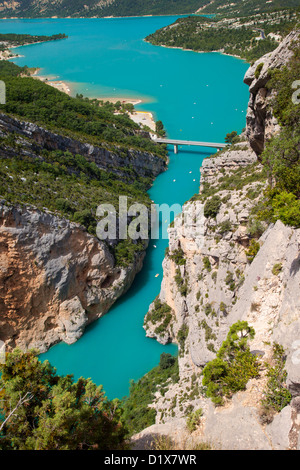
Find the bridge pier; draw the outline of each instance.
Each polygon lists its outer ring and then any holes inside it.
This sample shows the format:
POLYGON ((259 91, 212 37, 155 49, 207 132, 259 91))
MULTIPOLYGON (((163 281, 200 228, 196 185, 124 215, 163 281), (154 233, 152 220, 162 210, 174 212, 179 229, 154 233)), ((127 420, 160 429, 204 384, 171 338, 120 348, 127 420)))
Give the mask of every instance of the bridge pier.
POLYGON ((174 154, 178 154, 178 145, 175 144, 174 147, 174 154))

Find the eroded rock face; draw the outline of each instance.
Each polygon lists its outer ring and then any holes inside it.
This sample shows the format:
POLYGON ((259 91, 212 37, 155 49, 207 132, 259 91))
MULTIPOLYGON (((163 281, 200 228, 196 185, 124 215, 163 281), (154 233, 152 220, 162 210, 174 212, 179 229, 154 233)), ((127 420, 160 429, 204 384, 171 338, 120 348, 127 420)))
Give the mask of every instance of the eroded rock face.
MULTIPOLYGON (((201 172, 202 191, 208 182, 210 189, 218 188, 220 175, 230 177, 239 169, 239 183, 245 178, 246 183, 237 190, 221 189, 216 193, 222 201, 216 219, 208 218, 203 221, 203 232, 177 233, 175 227, 170 229, 169 253, 163 261, 164 274, 159 299, 172 308, 172 322, 168 327, 168 341, 179 342, 179 382, 170 386, 163 395, 157 392, 154 405, 157 411, 155 434, 166 432, 166 424, 172 430, 172 424, 187 417, 189 409, 202 409, 201 423, 193 437, 199 442, 212 443, 214 448, 240 450, 299 449, 300 435, 300 408, 297 404, 300 396, 300 306, 299 302, 300 274, 300 230, 285 225, 280 221, 267 227, 259 239, 259 250, 251 263, 246 255, 252 236, 249 230, 251 223, 251 209, 265 184, 259 177, 260 164, 251 149, 229 152, 205 160, 201 172), (214 407, 201 391, 202 385, 202 370, 207 362, 214 359, 232 324, 241 320, 246 321, 255 329, 255 337, 250 343, 250 349, 261 357, 262 367, 260 377, 249 381, 246 390, 236 394, 221 407, 214 407), (292 403, 275 416, 275 420, 269 424, 261 420, 261 401, 264 396, 267 379, 264 361, 271 361, 274 342, 284 346, 286 357, 287 385, 293 397, 292 403), (179 251, 186 263, 177 265, 173 255, 179 251), (247 184, 247 176, 254 175, 254 171, 258 172, 258 180, 247 184), (179 340, 180 336, 185 331, 184 341, 179 340), (186 290, 181 288, 186 281, 186 290), (245 172, 242 178, 240 169, 245 172)), ((146 334, 162 342, 167 338, 162 334, 154 334, 158 324, 145 323, 146 334)), ((195 200, 188 203, 201 212, 202 202, 195 200)), ((143 439, 150 439, 153 428, 143 432, 143 439)), ((184 439, 186 429, 177 438, 184 439)))
POLYGON ((25 350, 34 347, 44 352, 52 345, 60 341, 71 343, 77 340, 82 334, 86 325, 106 313, 114 302, 130 287, 136 273, 142 268, 143 256, 127 269, 115 266, 114 259, 105 243, 88 234, 83 227, 47 212, 42 212, 30 207, 6 206, 3 201, 0 205, 0 278, 1 293, 0 298, 0 337, 10 348, 19 347, 25 350))
MULTIPOLYGON (((204 209, 201 195, 209 200, 213 194, 219 198, 219 208, 215 217, 203 218, 202 231, 183 232, 170 227, 169 251, 163 262, 164 273, 159 299, 171 307, 172 321, 168 326, 167 339, 179 344, 179 382, 171 385, 162 395, 158 390, 153 405, 157 411, 156 424, 133 438, 134 443, 138 446, 155 436, 165 434, 172 438, 177 425, 189 416, 190 410, 203 410, 200 422, 195 432, 188 437, 189 442, 194 439, 193 445, 204 443, 214 449, 247 450, 300 450, 300 262, 300 230, 285 225, 280 221, 270 225, 253 223, 251 213, 267 183, 262 173, 259 158, 267 139, 276 134, 280 129, 269 106, 273 96, 266 87, 269 77, 268 69, 283 67, 293 54, 289 47, 298 36, 300 32, 292 32, 278 47, 274 52, 258 60, 246 73, 245 82, 249 85, 250 93, 246 133, 240 137, 246 137, 248 141, 204 160, 201 169, 200 198, 195 197, 187 203, 189 210, 194 206, 194 214, 204 209), (203 390, 202 371, 207 362, 214 359, 231 326, 239 320, 246 321, 255 329, 255 335, 249 344, 251 351, 260 357, 261 367, 259 377, 250 380, 244 390, 235 394, 221 406, 214 406, 203 390), (276 414, 272 422, 263 414, 261 402, 265 395, 268 378, 265 363, 273 364, 273 347, 276 343, 284 347, 286 358, 285 368, 287 373, 286 385, 292 396, 291 403, 276 414), (248 250, 252 237, 258 240, 258 250, 251 259, 248 250), (259 63, 263 63, 259 76, 254 77, 259 63)), ((158 324, 145 323, 146 334, 162 342, 167 338, 163 333, 155 334, 158 324)), ((178 425, 177 442, 186 441, 186 429, 178 425)))
MULTIPOLYGON (((128 180, 128 168, 131 167, 133 171, 132 183, 137 176, 154 178, 159 174, 166 169, 166 162, 158 156, 146 151, 143 152, 136 149, 132 149, 122 152, 116 145, 114 149, 105 148, 105 144, 101 147, 82 142, 66 136, 59 135, 35 124, 26 121, 22 121, 4 114, 0 112, 0 135, 5 136, 12 133, 20 139, 21 147, 20 151, 22 155, 28 155, 32 158, 42 159, 41 154, 41 149, 67 151, 73 154, 79 154, 83 156, 90 162, 94 162, 99 168, 116 174, 122 178, 125 174, 128 180)), ((7 148, 2 150, 2 155, 8 157, 16 155, 16 148, 11 149, 7 148)))
POLYGON ((273 69, 277 69, 287 64, 293 54, 290 48, 292 44, 299 36, 300 30, 292 31, 279 45, 274 51, 265 55, 254 63, 247 71, 243 80, 249 87, 250 96, 248 105, 246 134, 252 148, 258 156, 261 154, 264 148, 264 144, 269 138, 280 130, 280 127, 272 112, 270 104, 274 96, 274 92, 265 88, 268 82, 270 77, 269 71, 273 69))

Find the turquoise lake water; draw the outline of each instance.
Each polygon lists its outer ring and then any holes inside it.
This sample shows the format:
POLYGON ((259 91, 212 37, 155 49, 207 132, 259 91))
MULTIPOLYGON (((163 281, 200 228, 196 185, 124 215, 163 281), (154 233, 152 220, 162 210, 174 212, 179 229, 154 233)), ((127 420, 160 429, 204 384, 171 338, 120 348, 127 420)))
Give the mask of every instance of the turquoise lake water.
MULTIPOLYGON (((202 141, 224 142, 225 134, 234 130, 240 132, 245 125, 246 111, 249 93, 247 86, 243 84, 243 77, 248 67, 244 61, 216 53, 198 53, 154 46, 146 43, 143 38, 158 29, 173 22, 178 16, 106 19, 0 20, 0 31, 7 32, 51 35, 58 33, 66 33, 69 39, 17 48, 17 52, 25 56, 14 60, 18 65, 42 67, 40 74, 70 82, 73 93, 80 93, 90 97, 133 97, 145 100, 135 109, 151 111, 155 118, 163 121, 169 137, 202 141)), ((72 345, 58 344, 41 356, 42 360, 47 359, 56 367, 59 374, 73 373, 76 379, 81 376, 90 377, 98 384, 102 384, 109 398, 121 398, 128 394, 130 379, 136 380, 158 364, 161 352, 177 353, 177 347, 173 344, 164 346, 152 339, 146 338, 143 327, 143 320, 150 304, 159 292, 162 278, 162 261, 168 240, 151 240, 142 271, 138 274, 131 289, 112 307, 108 314, 88 327, 81 339, 72 345)), ((175 156, 171 147, 169 153, 170 163, 167 171, 157 177, 149 193, 155 203, 182 204, 193 196, 199 190, 200 168, 203 158, 211 154, 210 149, 185 148, 175 156)))

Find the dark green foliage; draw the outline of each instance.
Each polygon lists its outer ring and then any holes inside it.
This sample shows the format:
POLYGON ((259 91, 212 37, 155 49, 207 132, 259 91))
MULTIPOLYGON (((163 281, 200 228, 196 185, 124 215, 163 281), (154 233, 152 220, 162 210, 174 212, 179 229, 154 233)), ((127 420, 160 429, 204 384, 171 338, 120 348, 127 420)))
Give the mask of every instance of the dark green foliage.
POLYGON ((191 432, 192 432, 196 430, 196 429, 199 425, 203 414, 203 410, 201 408, 197 410, 190 413, 187 420, 187 427, 190 433, 191 432))
POLYGON ((203 384, 206 388, 206 393, 216 405, 222 405, 225 397, 230 398, 232 394, 240 390, 244 390, 249 379, 258 376, 259 370, 259 365, 255 356, 251 354, 247 343, 248 339, 252 339, 255 333, 252 327, 249 327, 248 323, 244 321, 239 321, 231 327, 226 339, 223 343, 217 354, 216 358, 208 363, 203 370, 203 384))
POLYGON ((173 366, 176 362, 176 358, 170 354, 166 353, 162 353, 160 357, 160 361, 159 365, 162 370, 167 369, 173 366))
MULTIPOLYGON (((227 16, 225 22, 223 17, 225 10, 221 9, 216 17, 191 16, 177 19, 172 25, 164 27, 146 37, 146 40, 155 45, 166 45, 170 47, 179 47, 185 49, 191 49, 197 51, 211 52, 220 50, 227 54, 236 55, 246 59, 250 63, 276 48, 278 44, 275 40, 266 36, 271 32, 277 33, 279 32, 283 35, 287 34, 297 22, 297 17, 296 10, 284 9, 287 6, 282 3, 282 9, 259 17, 255 16, 248 18, 244 18, 241 9, 234 13, 233 17, 227 16), (258 30, 264 30, 265 38, 260 40, 256 39, 259 35, 258 30), (239 27, 235 27, 238 20, 240 24, 239 27), (234 21, 228 21, 228 17, 234 19, 234 21)), ((258 9, 253 13, 256 15, 262 7, 261 3, 258 9)))
POLYGON ((236 287, 234 276, 234 275, 231 271, 227 271, 227 274, 225 278, 225 283, 229 288, 232 291, 234 291, 236 287))
POLYGON ((145 246, 143 242, 138 240, 136 241, 129 238, 128 239, 119 241, 119 243, 115 247, 113 251, 115 257, 116 263, 119 266, 126 267, 134 262, 136 255, 141 254, 145 250, 145 246))
POLYGON ((284 8, 291 8, 300 6, 298 0, 274 0, 271 2, 263 2, 260 0, 236 0, 233 2, 229 2, 225 0, 214 0, 214 2, 210 2, 203 10, 203 13, 216 13, 221 6, 221 14, 226 15, 230 14, 237 15, 250 15, 267 12, 284 8))
POLYGON ((255 257, 258 252, 260 248, 260 244, 256 240, 252 239, 250 243, 249 247, 246 251, 247 260, 251 263, 255 257))
POLYGON ((211 218, 209 217, 215 218, 218 213, 222 202, 221 203, 221 199, 218 195, 214 195, 214 196, 207 200, 204 206, 204 216, 207 218, 211 218))
POLYGON ((188 280, 183 278, 181 274, 181 272, 179 268, 178 269, 177 267, 176 272, 174 279, 176 283, 178 289, 182 296, 186 297, 186 296, 188 292, 188 280))
POLYGON ((29 75, 29 69, 27 66, 21 67, 18 66, 12 62, 11 62, 4 60, 0 60, 0 69, 1 79, 4 80, 8 77, 16 77, 22 74, 23 75, 29 75))
POLYGON ((264 63, 259 63, 257 67, 256 66, 255 74, 255 78, 258 79, 260 75, 260 73, 264 65, 264 63))
MULTIPOLYGON (((59 2, 45 1, 41 4, 32 0, 21 0, 14 5, 13 16, 17 17, 28 18, 43 17, 48 18, 53 16, 64 17, 83 17, 130 16, 153 15, 180 14, 192 13, 202 6, 208 4, 210 0, 157 0, 153 1, 135 0, 119 0, 98 2, 100 0, 72 0, 72 3, 68 0, 63 0, 59 2)), ((12 13, 11 9, 4 6, 0 13, 0 17, 9 17, 12 13)))
POLYGON ((203 265, 205 269, 209 272, 211 271, 211 264, 209 259, 206 255, 204 258, 203 256, 203 265))
POLYGON ((155 130, 158 136, 163 137, 165 136, 166 132, 165 132, 163 124, 161 120, 157 120, 159 121, 156 121, 155 126, 155 130))
POLYGON ((285 369, 285 364, 286 358, 284 348, 280 345, 274 342, 273 349, 273 357, 272 364, 266 363, 268 381, 264 395, 265 395, 261 403, 265 414, 272 412, 280 412, 283 408, 289 404, 292 398, 291 394, 286 386, 286 381, 287 373, 285 369))
POLYGON ((295 92, 295 88, 293 84, 299 80, 300 72, 300 45, 299 41, 292 46, 294 53, 289 63, 283 68, 271 71, 271 78, 267 84, 267 87, 274 92, 275 97, 272 104, 273 110, 275 115, 282 127, 281 131, 267 143, 264 151, 261 156, 262 162, 267 171, 269 186, 265 192, 263 200, 258 208, 257 213, 259 219, 269 222, 274 222, 279 219, 284 223, 296 227, 300 227, 300 105, 292 99, 295 92))
POLYGON ((80 378, 76 383, 71 375, 64 376, 58 376, 54 368, 46 360, 43 364, 38 360, 34 352, 23 353, 17 350, 7 355, 5 364, 1 365, 0 394, 0 428, 0 450, 102 450, 125 449, 125 436, 126 430, 121 421, 122 409, 118 400, 109 401, 105 396, 101 386, 97 386, 89 379, 80 378), (20 404, 20 398, 25 402, 20 404), (9 416, 14 409, 13 415, 9 416), (7 422, 3 425, 5 418, 7 422))
MULTIPOLYGON (((28 34, 19 34, 9 33, 3 34, 3 32, 0 36, 0 43, 5 42, 10 46, 21 46, 25 44, 32 44, 38 42, 45 42, 64 39, 68 37, 64 34, 57 34, 50 36, 43 35, 41 36, 35 36, 28 34)), ((7 47, 1 44, 0 51, 7 47)))
MULTIPOLYGON (((126 153, 129 148, 152 152, 165 159, 166 155, 165 147, 155 144, 151 139, 140 136, 140 127, 128 117, 125 111, 120 114, 115 114, 111 105, 95 100, 84 99, 79 95, 71 97, 39 80, 31 78, 16 76, 16 66, 12 69, 13 75, 8 77, 6 61, 0 61, 0 79, 5 79, 6 89, 6 105, 0 105, 0 109, 6 113, 15 115, 44 126, 61 134, 100 146, 107 142, 106 148, 110 148, 118 153, 122 152, 126 153)), ((21 74, 21 68, 18 73, 21 74)))
POLYGON ((207 341, 212 341, 217 339, 215 332, 214 334, 212 328, 208 325, 206 321, 204 319, 199 323, 199 327, 203 328, 205 332, 205 340, 207 344, 209 342, 207 341))
POLYGON ((236 138, 238 137, 236 131, 232 131, 231 133, 227 133, 225 137, 225 142, 228 143, 234 143, 236 138))
POLYGON ((185 265, 186 261, 186 260, 184 257, 184 253, 181 247, 175 250, 170 254, 169 253, 169 258, 173 260, 177 265, 185 265))
POLYGON ((172 318, 171 312, 172 310, 170 306, 166 303, 162 303, 158 296, 154 301, 154 305, 152 309, 148 312, 145 318, 145 323, 150 322, 153 324, 155 324, 159 322, 162 322, 162 326, 159 330, 155 330, 156 333, 164 331, 164 330, 169 324, 172 318))
POLYGON ((223 314, 225 317, 228 313, 227 308, 227 306, 222 300, 220 303, 219 309, 220 307, 220 310, 223 314))
POLYGON ((124 413, 123 418, 129 431, 129 435, 139 432, 145 428, 155 423, 156 411, 148 406, 155 400, 155 393, 159 390, 163 395, 169 379, 174 383, 178 382, 179 378, 178 359, 167 354, 163 354, 160 360, 160 364, 149 372, 146 375, 136 382, 132 381, 130 387, 130 392, 129 397, 125 397, 123 404, 124 413))
POLYGON ((189 331, 189 329, 187 325, 185 324, 183 324, 177 333, 177 338, 179 345, 179 349, 181 357, 184 354, 185 342, 187 338, 189 331))
POLYGON ((218 226, 218 233, 220 233, 222 235, 232 230, 232 225, 229 219, 228 219, 224 221, 218 226))

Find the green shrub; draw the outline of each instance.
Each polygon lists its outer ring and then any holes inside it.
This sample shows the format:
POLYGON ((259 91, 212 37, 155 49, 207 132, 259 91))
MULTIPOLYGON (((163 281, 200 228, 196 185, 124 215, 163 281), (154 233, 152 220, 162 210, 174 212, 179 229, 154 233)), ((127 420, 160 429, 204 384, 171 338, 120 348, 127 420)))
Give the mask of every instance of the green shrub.
POLYGON ((236 142, 238 136, 236 131, 232 131, 231 133, 227 133, 225 137, 225 142, 228 143, 232 143, 236 142))
POLYGON ((187 325, 185 324, 183 324, 177 333, 177 338, 179 345, 179 349, 181 357, 184 354, 185 342, 187 338, 189 331, 189 329, 187 325))
POLYGON ((218 226, 218 232, 222 235, 232 230, 232 225, 229 219, 228 219, 224 221, 218 226))
POLYGON ((211 218, 209 217, 215 218, 218 213, 222 202, 221 203, 221 199, 218 195, 214 195, 214 196, 207 200, 204 206, 204 216, 207 218, 211 218))
POLYGON ((268 380, 266 388, 264 392, 264 397, 261 402, 263 413, 268 414, 272 416, 275 412, 280 412, 283 408, 289 404, 292 398, 291 394, 286 386, 286 381, 287 373, 284 367, 286 359, 284 348, 277 343, 274 343, 273 348, 273 366, 267 362, 265 365, 268 371, 267 374, 268 380))
POLYGON ((274 265, 272 269, 272 273, 277 276, 279 276, 277 275, 281 272, 282 268, 282 263, 278 263, 274 265))
POLYGON ((203 411, 201 408, 197 410, 193 412, 192 412, 188 415, 187 422, 187 429, 191 432, 195 431, 198 426, 199 426, 201 419, 201 418, 203 415, 203 411))
POLYGON ((130 436, 138 432, 155 423, 156 412, 154 408, 149 408, 149 406, 155 399, 155 394, 159 389, 163 394, 170 378, 172 383, 178 383, 179 377, 178 358, 170 358, 168 354, 163 354, 163 358, 161 355, 160 364, 136 382, 132 381, 131 380, 129 396, 124 398, 122 407, 123 409, 123 418, 126 423, 130 436))
POLYGON ((176 362, 176 358, 170 354, 168 353, 162 353, 160 357, 160 361, 159 366, 162 370, 167 369, 173 366, 176 362))
POLYGON ((181 247, 171 252, 173 253, 169 255, 169 258, 173 260, 177 265, 184 265, 186 264, 186 260, 184 257, 184 253, 181 247))
POLYGON ((265 229, 264 226, 261 221, 256 218, 251 218, 248 224, 248 232, 251 237, 258 238, 262 235, 265 229))
POLYGON ((152 309, 147 313, 146 319, 147 321, 151 321, 153 324, 158 322, 165 318, 166 314, 170 313, 171 311, 171 307, 166 303, 162 303, 158 296, 154 301, 154 305, 152 309))
POLYGON ((206 393, 216 405, 222 405, 225 397, 231 398, 232 394, 240 390, 244 390, 249 379, 258 376, 259 370, 259 365, 255 356, 251 354, 247 343, 248 339, 252 339, 255 333, 253 328, 249 326, 247 322, 240 321, 232 325, 226 339, 219 350, 215 359, 207 363, 203 371, 203 384, 206 388, 206 393))
POLYGON ((249 246, 248 250, 246 250, 246 252, 247 260, 251 263, 257 254, 260 248, 260 244, 256 240, 252 239, 249 246))
POLYGON ((181 275, 180 269, 178 268, 177 267, 174 279, 176 284, 179 291, 182 296, 186 297, 186 296, 188 292, 188 280, 183 278, 181 275))
POLYGON ((260 75, 262 69, 264 65, 264 63, 259 63, 257 67, 256 66, 255 74, 254 74, 256 79, 258 79, 260 75))
POLYGON ((234 291, 236 287, 236 284, 234 278, 234 274, 232 272, 228 271, 227 270, 227 274, 225 278, 225 283, 229 288, 232 291, 234 291))
POLYGON ((7 355, 5 364, 0 364, 0 387, 1 393, 0 412, 0 423, 1 431, 0 446, 1 450, 75 450, 73 451, 96 449, 105 451, 126 449, 125 440, 126 429, 122 420, 122 410, 120 401, 116 399, 111 401, 106 398, 102 386, 98 386, 89 379, 81 377, 75 382, 72 375, 59 376, 48 361, 40 362, 35 351, 22 352, 17 349, 7 355), (2 419, 6 419, 5 425, 2 419))
POLYGON ((300 200, 296 198, 294 194, 286 192, 287 191, 283 191, 275 196, 272 201, 273 212, 273 216, 275 220, 279 219, 285 224, 293 226, 297 228, 300 227, 300 200))
POLYGON ((209 272, 211 271, 211 264, 209 259, 207 256, 203 258, 203 264, 205 269, 209 272))
POLYGON ((220 307, 220 311, 224 314, 222 315, 226 316, 228 312, 227 311, 227 306, 222 300, 220 303, 219 309, 220 307))

